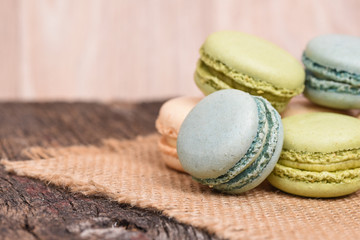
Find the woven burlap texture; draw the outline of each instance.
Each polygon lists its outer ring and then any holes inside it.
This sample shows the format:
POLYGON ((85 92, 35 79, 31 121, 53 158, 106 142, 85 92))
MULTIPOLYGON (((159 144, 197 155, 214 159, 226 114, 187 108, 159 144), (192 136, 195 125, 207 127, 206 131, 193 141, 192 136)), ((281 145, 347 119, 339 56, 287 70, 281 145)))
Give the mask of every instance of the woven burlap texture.
POLYGON ((155 134, 133 140, 120 141, 107 139, 101 147, 87 146, 77 146, 64 148, 50 149, 34 148, 23 151, 27 156, 36 160, 22 161, 11 161, 3 160, 6 170, 24 176, 32 177, 88 195, 103 195, 122 203, 126 203, 145 208, 155 208, 181 222, 202 228, 220 237, 234 239, 360 239, 360 192, 356 193, 346 197, 333 199, 316 199, 296 197, 276 190, 266 182, 255 189, 239 196, 235 196, 217 193, 206 187, 199 184, 186 174, 176 172, 166 167, 162 161, 157 146, 159 136, 155 134))

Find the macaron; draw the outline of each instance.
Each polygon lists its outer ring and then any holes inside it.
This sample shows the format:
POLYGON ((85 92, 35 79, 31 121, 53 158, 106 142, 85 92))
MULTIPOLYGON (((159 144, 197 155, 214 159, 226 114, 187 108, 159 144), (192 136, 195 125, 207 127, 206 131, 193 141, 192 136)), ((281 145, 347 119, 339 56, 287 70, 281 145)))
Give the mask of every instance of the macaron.
POLYGON ((158 132, 162 135, 158 143, 158 146, 163 160, 167 166, 175 170, 184 171, 179 161, 177 154, 176 147, 176 143, 179 130, 182 123, 186 116, 190 111, 201 99, 200 97, 183 96, 167 100, 161 107, 157 119, 155 123, 158 132))
POLYGON ((233 194, 242 193, 259 185, 272 171, 280 155, 283 141, 283 130, 280 116, 268 101, 261 97, 254 96, 239 90, 229 89, 214 92, 200 101, 186 117, 180 129, 177 141, 177 151, 182 167, 198 182, 220 191, 233 194))
POLYGON ((330 112, 348 115, 352 116, 356 116, 355 115, 354 111, 350 110, 337 109, 321 106, 318 105, 313 103, 306 98, 302 95, 300 95, 291 99, 285 110, 281 113, 282 118, 283 118, 295 115, 314 112, 330 112))
POLYGON ((316 37, 309 41, 303 54, 302 60, 306 68, 306 86, 304 94, 308 99, 317 104, 333 108, 343 109, 360 108, 360 37, 344 35, 329 34, 316 37))
POLYGON ((358 118, 360 119, 360 111, 354 111, 354 115, 358 118))
POLYGON ((270 42, 252 35, 233 31, 220 31, 212 34, 207 38, 200 49, 200 58, 198 62, 194 76, 195 82, 201 91, 206 95, 221 89, 229 89, 233 88, 247 92, 253 95, 261 96, 265 98, 280 112, 282 112, 291 98, 301 93, 304 89, 305 73, 301 63, 298 61, 286 51, 270 42))
POLYGON ((284 133, 284 143, 282 152, 280 158, 268 180, 272 185, 281 190, 292 194, 309 197, 317 197, 322 198, 343 196, 354 192, 360 189, 360 120, 354 117, 333 113, 325 113, 312 113, 304 114, 288 117, 283 119, 284 133))

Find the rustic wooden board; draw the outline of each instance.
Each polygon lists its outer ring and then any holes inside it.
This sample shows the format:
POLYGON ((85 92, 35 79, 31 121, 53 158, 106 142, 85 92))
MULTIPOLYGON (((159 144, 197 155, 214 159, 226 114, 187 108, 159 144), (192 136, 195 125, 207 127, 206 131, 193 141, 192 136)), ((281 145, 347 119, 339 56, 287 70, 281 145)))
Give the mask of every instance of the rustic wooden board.
MULTIPOLYGON (((102 197, 85 197, 37 180, 17 176, 6 173, 3 167, 0 167, 0 239, 165 239, 216 239, 206 232, 178 222, 163 215, 158 211, 151 209, 142 209, 111 201, 102 197)), ((120 103, 105 104, 93 103, 0 103, 0 152, 2 157, 13 160, 23 160, 20 153, 22 149, 32 146, 66 146, 76 144, 99 144, 103 138, 130 139, 138 135, 145 135, 155 131, 154 124, 161 102, 143 103, 136 104, 120 103)))

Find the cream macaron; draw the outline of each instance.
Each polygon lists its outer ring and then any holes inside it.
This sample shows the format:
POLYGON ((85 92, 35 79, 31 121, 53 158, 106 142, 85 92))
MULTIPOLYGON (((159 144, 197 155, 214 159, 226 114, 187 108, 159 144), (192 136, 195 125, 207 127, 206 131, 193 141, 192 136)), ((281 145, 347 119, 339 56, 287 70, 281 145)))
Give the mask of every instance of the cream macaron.
POLYGON ((200 97, 183 96, 168 100, 161 106, 158 117, 155 124, 158 131, 162 136, 161 137, 158 144, 161 155, 163 160, 167 166, 173 169, 184 172, 184 170, 179 161, 176 148, 177 137, 181 125, 187 115, 193 108, 201 99, 200 97))

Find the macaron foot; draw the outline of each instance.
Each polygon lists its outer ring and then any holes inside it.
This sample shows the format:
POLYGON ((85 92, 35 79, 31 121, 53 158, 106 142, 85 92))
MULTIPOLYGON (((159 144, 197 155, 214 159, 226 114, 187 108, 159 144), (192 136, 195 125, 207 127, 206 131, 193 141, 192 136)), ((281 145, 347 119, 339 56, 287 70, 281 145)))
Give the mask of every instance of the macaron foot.
MULTIPOLYGON (((344 178, 341 182, 335 182, 327 181, 324 179, 320 180, 322 173, 320 172, 316 173, 312 178, 307 180, 303 179, 296 178, 292 178, 291 175, 286 176, 282 170, 287 167, 277 165, 274 170, 272 174, 267 178, 271 185, 285 192, 292 194, 306 197, 323 198, 330 198, 343 196, 348 195, 355 192, 360 189, 360 168, 355 169, 350 171, 347 170, 342 174, 350 176, 348 178, 344 178)), ((292 171, 296 174, 297 169, 290 169, 290 168, 286 171, 292 171)), ((309 172, 308 171, 309 175, 314 175, 314 173, 309 172)))
POLYGON ((323 106, 338 109, 360 109, 360 90, 358 95, 351 94, 345 93, 340 93, 332 91, 329 91, 311 88, 312 87, 307 87, 304 92, 304 96, 305 96, 311 101, 321 106, 323 106))

